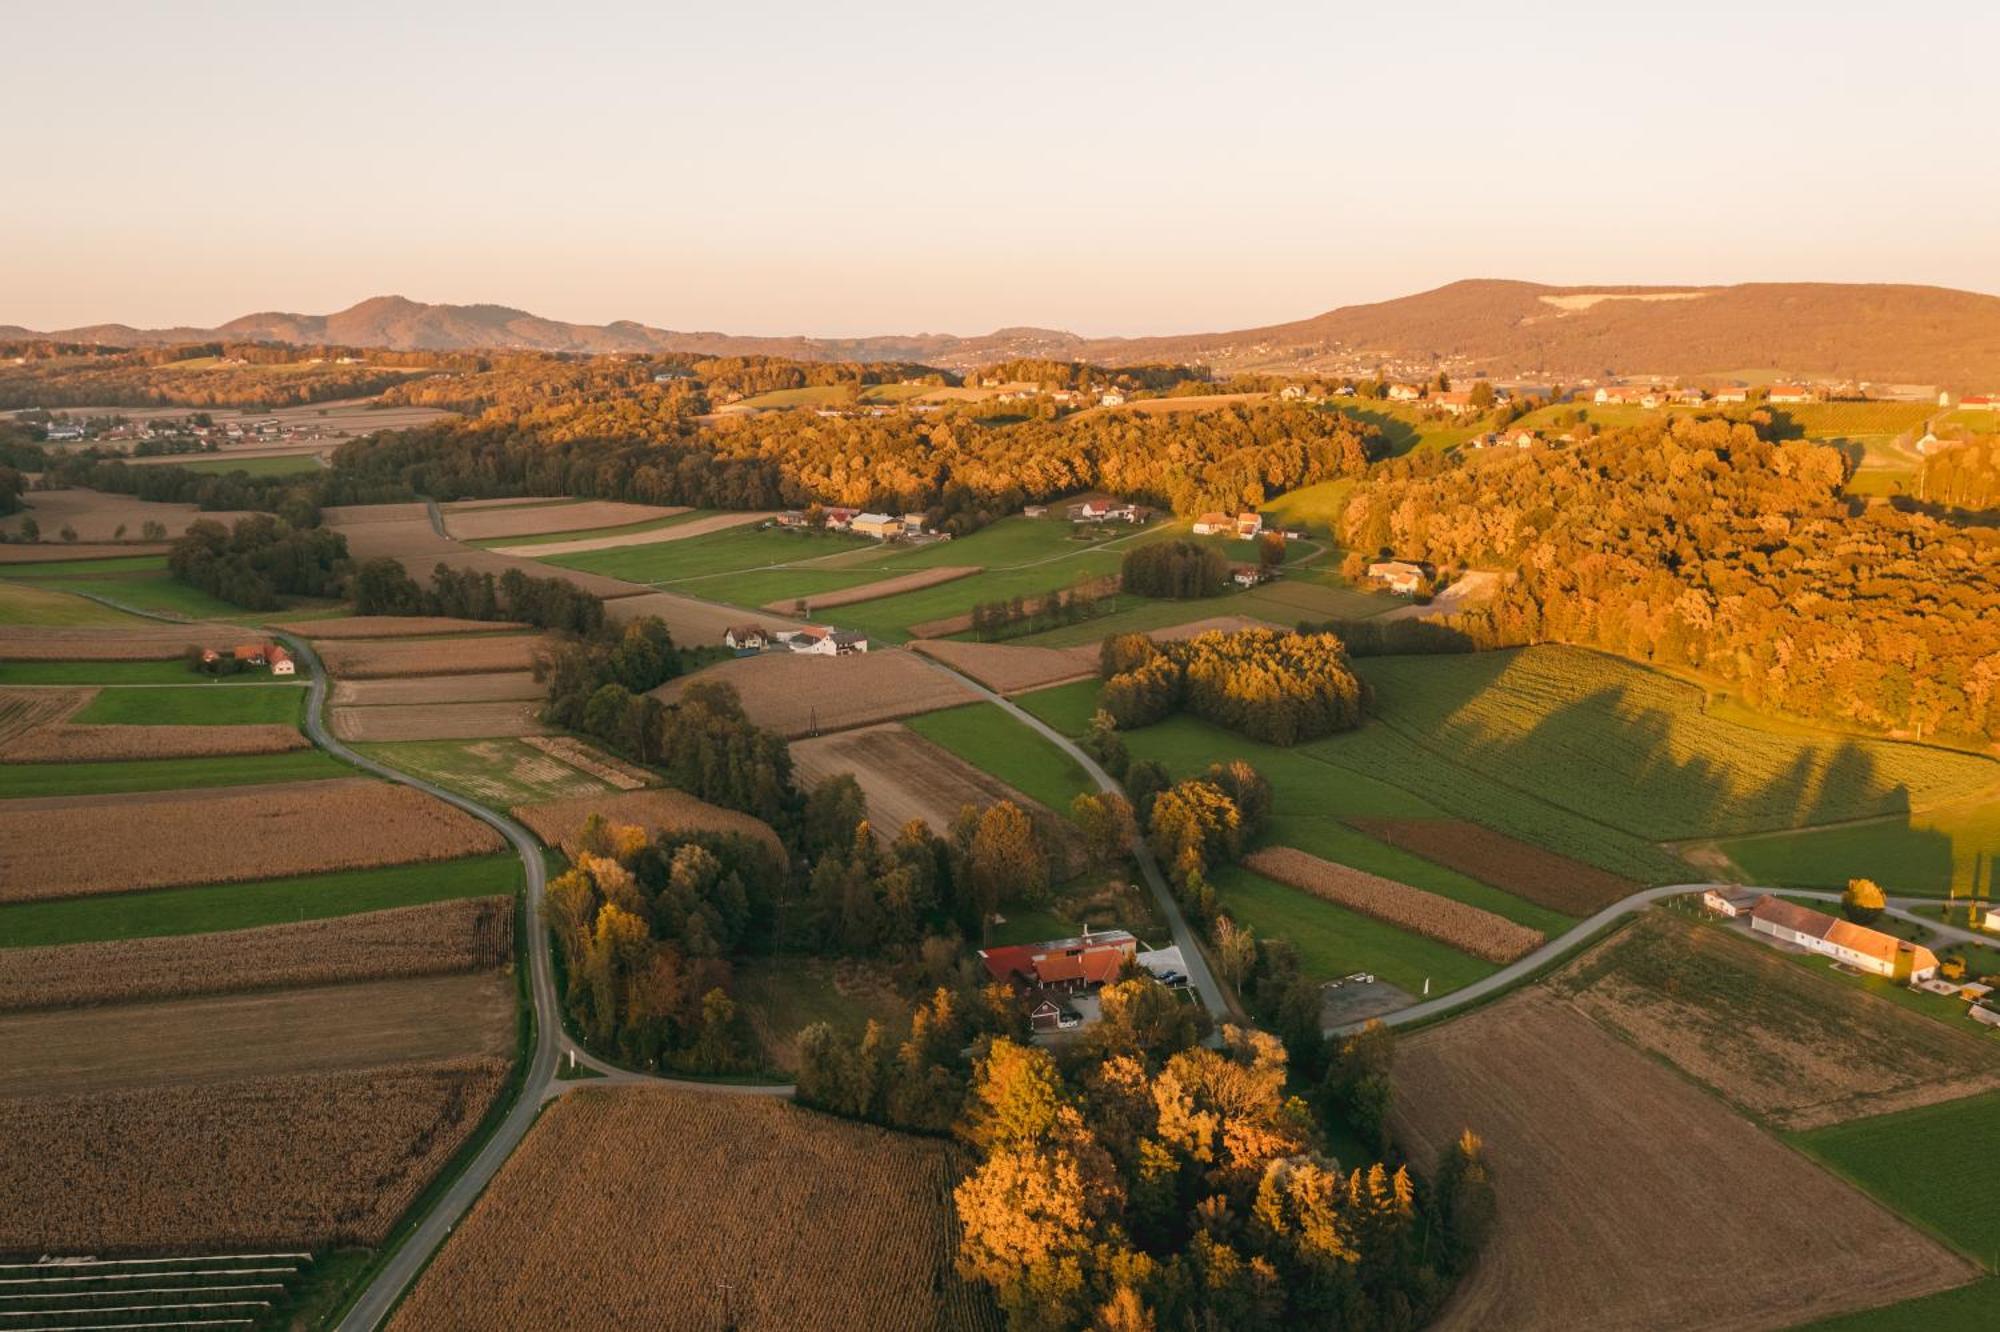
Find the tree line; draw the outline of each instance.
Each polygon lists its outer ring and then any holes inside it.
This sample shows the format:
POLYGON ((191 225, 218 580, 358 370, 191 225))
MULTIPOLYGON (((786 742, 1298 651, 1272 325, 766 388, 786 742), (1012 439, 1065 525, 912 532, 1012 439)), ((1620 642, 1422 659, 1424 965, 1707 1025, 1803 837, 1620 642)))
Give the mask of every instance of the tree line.
POLYGON ((316 527, 298 528, 279 518, 265 514, 250 514, 227 528, 214 520, 198 520, 168 548, 167 566, 173 578, 245 609, 266 611, 278 609, 284 596, 335 597, 343 592, 349 568, 345 538, 336 532, 316 527))
POLYGON ((1061 588, 1033 597, 1017 596, 974 604, 970 613, 972 634, 983 642, 1018 636, 1087 620, 1109 612, 1121 587, 1118 578, 1084 578, 1068 588, 1061 588))
POLYGON ((434 566, 428 589, 418 584, 399 559, 378 556, 355 568, 348 590, 360 615, 437 616, 484 621, 513 621, 584 636, 597 634, 606 624, 603 600, 561 576, 533 577, 518 568, 507 569, 497 579, 491 572, 452 568, 441 561, 434 566))

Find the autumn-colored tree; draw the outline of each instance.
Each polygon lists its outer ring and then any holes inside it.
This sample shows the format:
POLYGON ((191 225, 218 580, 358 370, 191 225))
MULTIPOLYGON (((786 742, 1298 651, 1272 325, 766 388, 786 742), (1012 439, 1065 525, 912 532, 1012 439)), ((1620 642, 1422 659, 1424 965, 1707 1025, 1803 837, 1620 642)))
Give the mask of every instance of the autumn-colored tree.
POLYGON ((1887 908, 1887 898, 1881 887, 1869 878, 1856 878, 1849 881, 1841 900, 1843 912, 1851 921, 1860 924, 1870 924, 1881 917, 1887 908))
POLYGON ((1131 804, 1117 792, 1079 793, 1071 802, 1070 816, 1081 830, 1092 861, 1100 865, 1113 864, 1128 853, 1136 836, 1136 824, 1131 804))
POLYGON ((1044 900, 1049 886, 1049 862, 1029 817, 1011 801, 1000 801, 987 808, 979 817, 966 850, 970 881, 986 916, 1003 900, 1018 898, 1032 903, 1044 900))

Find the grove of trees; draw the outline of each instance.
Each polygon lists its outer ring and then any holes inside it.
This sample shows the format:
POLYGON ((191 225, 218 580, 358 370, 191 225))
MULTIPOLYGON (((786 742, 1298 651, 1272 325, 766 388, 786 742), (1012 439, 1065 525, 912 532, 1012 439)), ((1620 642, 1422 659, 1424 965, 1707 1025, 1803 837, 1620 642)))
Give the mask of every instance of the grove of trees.
POLYGON ((1099 703, 1122 729, 1152 724, 1182 709, 1266 743, 1289 745, 1354 728, 1362 719, 1366 690, 1349 665, 1343 643, 1333 634, 1246 629, 1228 633, 1213 631, 1185 640, 1160 644, 1139 633, 1108 638, 1100 649, 1100 674, 1105 680, 1099 703))
POLYGON ((1229 563, 1219 547, 1185 538, 1136 545, 1125 554, 1121 562, 1121 583, 1125 591, 1156 598, 1191 599, 1218 595, 1229 585, 1229 563))

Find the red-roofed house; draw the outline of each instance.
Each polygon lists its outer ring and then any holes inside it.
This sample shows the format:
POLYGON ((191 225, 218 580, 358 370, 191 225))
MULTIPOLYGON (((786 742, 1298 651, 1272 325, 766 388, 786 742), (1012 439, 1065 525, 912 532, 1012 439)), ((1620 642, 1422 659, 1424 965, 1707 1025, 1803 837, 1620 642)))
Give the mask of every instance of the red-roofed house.
POLYGON ((1819 395, 1808 386, 1788 384, 1773 384, 1769 390, 1768 401, 1776 405, 1809 403, 1815 401, 1819 395))
POLYGON ((1995 412, 2000 412, 2000 395, 1969 395, 1960 399, 1959 407, 1964 410, 1973 410, 1995 412))
POLYGON ((1228 515, 1217 512, 1211 512, 1200 515, 1193 524, 1192 530, 1195 535, 1210 535, 1227 534, 1233 531, 1233 521, 1228 515))
POLYGON ((293 658, 285 648, 274 645, 268 649, 268 660, 273 676, 290 676, 296 674, 296 666, 293 658))
POLYGON ((1936 973, 1939 963, 1929 948, 1765 894, 1750 911, 1751 930, 1835 959, 1853 968, 1906 983, 1928 979, 1936 973))
POLYGON ((981 950, 981 960, 993 979, 1020 986, 1072 993, 1095 989, 1111 981, 1137 952, 1137 939, 1125 930, 1108 930, 1071 938, 981 950))

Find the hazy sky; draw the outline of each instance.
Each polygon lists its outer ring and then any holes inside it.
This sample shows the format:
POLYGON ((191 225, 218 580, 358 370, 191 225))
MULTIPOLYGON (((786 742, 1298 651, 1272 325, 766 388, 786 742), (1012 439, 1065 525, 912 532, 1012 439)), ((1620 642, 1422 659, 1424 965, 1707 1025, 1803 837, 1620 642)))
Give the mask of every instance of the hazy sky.
POLYGON ((256 309, 328 312, 373 294, 514 305, 557 318, 762 333, 976 332, 1028 322, 1103 334, 1241 328, 1482 275, 1574 283, 1814 279, 1928 282, 2000 293, 2000 4, 1587 3, 1209 4, 402 4, 0 3, 8 59, 0 83, 0 322, 48 328, 102 321, 211 324, 256 309))

